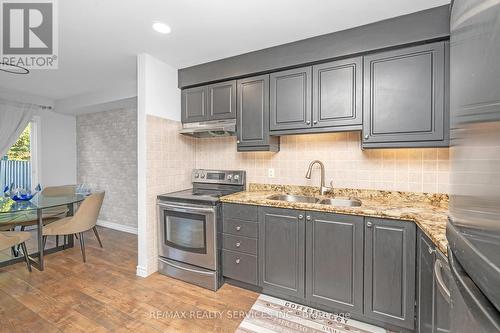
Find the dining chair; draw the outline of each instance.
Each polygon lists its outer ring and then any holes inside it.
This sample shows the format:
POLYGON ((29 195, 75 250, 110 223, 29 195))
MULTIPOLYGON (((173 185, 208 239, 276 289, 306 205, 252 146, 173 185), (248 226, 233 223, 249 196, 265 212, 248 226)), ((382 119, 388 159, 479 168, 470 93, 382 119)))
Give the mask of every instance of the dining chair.
MULTIPOLYGON (((43 244, 45 245, 47 236, 74 235, 78 234, 82 253, 83 261, 86 262, 84 232, 92 229, 96 232, 96 225, 100 210, 105 196, 105 192, 96 192, 87 197, 81 204, 79 208, 73 216, 67 217, 54 222, 43 227, 43 244)), ((96 233, 99 242, 102 247, 98 234, 96 233)))
POLYGON ((30 232, 1 231, 0 234, 0 250, 3 250, 15 247, 17 245, 21 245, 24 256, 28 270, 31 272, 31 266, 26 245, 25 243, 30 237, 30 232))

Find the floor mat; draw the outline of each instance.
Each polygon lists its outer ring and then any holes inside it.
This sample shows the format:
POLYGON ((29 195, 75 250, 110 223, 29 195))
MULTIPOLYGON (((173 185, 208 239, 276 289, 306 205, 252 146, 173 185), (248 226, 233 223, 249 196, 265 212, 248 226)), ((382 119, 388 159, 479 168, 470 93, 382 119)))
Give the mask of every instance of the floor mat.
POLYGON ((297 332, 306 333, 326 332, 331 333, 386 333, 386 330, 376 326, 351 319, 346 316, 339 315, 326 312, 302 305, 261 294, 241 324, 235 332, 242 333, 293 333, 297 332))

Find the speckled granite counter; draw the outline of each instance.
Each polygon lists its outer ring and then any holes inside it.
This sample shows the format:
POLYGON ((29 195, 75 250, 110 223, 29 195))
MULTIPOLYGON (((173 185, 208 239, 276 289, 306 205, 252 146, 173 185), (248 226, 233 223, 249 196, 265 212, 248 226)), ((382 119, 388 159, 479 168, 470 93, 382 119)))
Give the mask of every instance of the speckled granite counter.
POLYGON ((415 222, 443 253, 447 255, 447 242, 445 234, 448 210, 448 196, 444 194, 433 194, 387 191, 347 189, 334 189, 325 196, 320 196, 318 187, 281 185, 250 184, 248 191, 238 193, 222 197, 221 202, 277 207, 337 213, 411 221, 415 222), (314 196, 320 198, 356 198, 362 201, 361 207, 341 207, 311 203, 291 202, 266 199, 271 195, 278 193, 314 196))

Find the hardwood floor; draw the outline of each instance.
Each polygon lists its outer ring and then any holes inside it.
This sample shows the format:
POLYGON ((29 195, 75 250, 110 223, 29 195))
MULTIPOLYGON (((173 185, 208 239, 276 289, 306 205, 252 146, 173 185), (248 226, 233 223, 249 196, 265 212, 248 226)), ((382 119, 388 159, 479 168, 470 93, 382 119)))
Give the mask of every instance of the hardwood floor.
POLYGON ((145 279, 135 276, 137 252, 137 236, 104 228, 98 228, 105 249, 100 249, 91 231, 86 234, 87 256, 87 263, 83 264, 79 247, 46 256, 46 268, 44 272, 34 270, 30 274, 23 263, 0 268, 0 332, 203 332, 233 332, 256 300, 259 294, 226 284, 215 293, 156 273, 145 279))

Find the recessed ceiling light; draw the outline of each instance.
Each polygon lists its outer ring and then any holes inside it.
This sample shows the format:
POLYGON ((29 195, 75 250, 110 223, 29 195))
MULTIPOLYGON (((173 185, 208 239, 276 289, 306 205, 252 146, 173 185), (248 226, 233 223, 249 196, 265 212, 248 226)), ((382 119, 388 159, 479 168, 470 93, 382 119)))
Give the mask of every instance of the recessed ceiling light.
POLYGON ((167 25, 163 23, 159 22, 157 22, 152 25, 152 27, 153 29, 158 32, 163 34, 167 34, 171 32, 171 28, 167 25))

